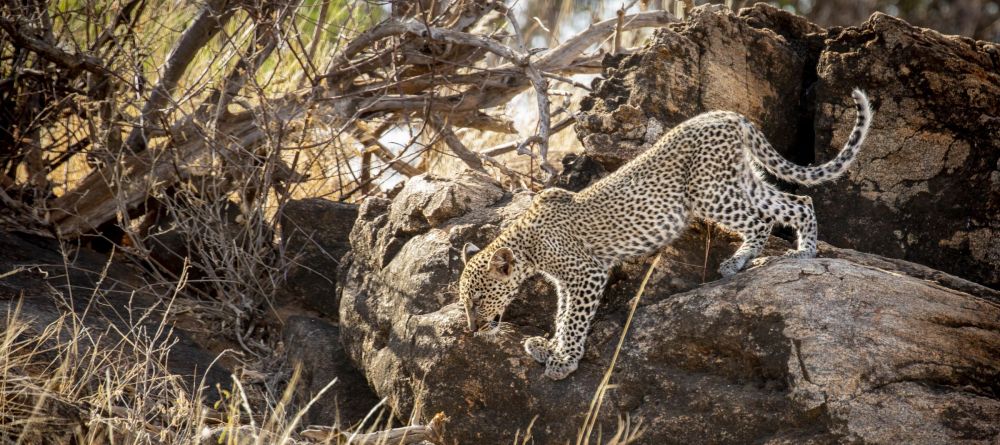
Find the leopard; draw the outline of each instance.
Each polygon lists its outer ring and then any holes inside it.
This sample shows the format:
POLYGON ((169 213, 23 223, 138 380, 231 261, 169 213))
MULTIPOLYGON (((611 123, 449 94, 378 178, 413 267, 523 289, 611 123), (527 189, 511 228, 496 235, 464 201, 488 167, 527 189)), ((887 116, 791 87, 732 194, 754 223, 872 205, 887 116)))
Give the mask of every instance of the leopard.
POLYGON ((527 209, 510 223, 484 249, 468 243, 462 249, 463 268, 459 280, 458 293, 470 333, 496 335, 505 311, 525 281, 539 274, 554 285, 557 296, 554 337, 527 337, 522 344, 528 355, 545 366, 544 376, 559 381, 575 371, 584 353, 585 342, 612 267, 621 262, 653 253, 674 241, 692 220, 711 221, 743 238, 737 250, 718 267, 723 280, 734 275, 760 254, 775 224, 795 230, 797 246, 779 257, 808 258, 816 257, 817 223, 811 197, 786 193, 770 182, 765 172, 787 182, 811 186, 831 181, 843 175, 853 164, 868 133, 874 112, 867 96, 859 88, 851 92, 858 117, 847 141, 834 158, 818 166, 801 166, 783 158, 745 115, 730 111, 713 111, 700 114, 677 125, 641 154, 579 192, 550 187, 536 194, 527 209))

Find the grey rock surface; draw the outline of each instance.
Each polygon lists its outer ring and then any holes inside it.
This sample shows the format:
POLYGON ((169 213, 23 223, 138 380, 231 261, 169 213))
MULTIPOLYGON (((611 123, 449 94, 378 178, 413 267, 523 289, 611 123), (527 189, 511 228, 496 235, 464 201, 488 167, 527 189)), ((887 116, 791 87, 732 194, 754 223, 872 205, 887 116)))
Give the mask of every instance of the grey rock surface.
POLYGON ((818 80, 815 86, 815 159, 828 160, 850 131, 841 123, 851 114, 846 95, 854 85, 865 87, 875 98, 878 110, 867 142, 856 164, 843 179, 812 191, 822 237, 832 243, 928 265, 1000 289, 1000 45, 941 34, 916 27, 886 15, 877 14, 859 27, 831 32, 817 67, 818 80))
MULTIPOLYGON (((711 282, 716 263, 736 248, 730 237, 718 237, 709 244, 708 269, 703 268, 706 232, 696 228, 666 250, 636 314, 599 417, 604 438, 616 430, 620 418, 643 423, 639 443, 993 443, 1000 438, 1000 308, 997 291, 925 267, 824 245, 817 260, 779 260, 729 278, 711 282)), ((531 427, 534 444, 559 443, 574 440, 620 335, 628 304, 650 259, 640 259, 615 268, 579 369, 558 383, 542 377, 543 369, 524 353, 520 344, 526 336, 551 334, 555 291, 541 280, 527 284, 504 318, 503 333, 492 340, 464 332, 464 314, 456 300, 455 288, 462 266, 458 249, 466 242, 487 242, 531 201, 527 194, 504 195, 490 179, 470 174, 452 181, 418 178, 391 201, 374 199, 363 204, 351 238, 353 253, 341 283, 341 338, 348 356, 363 372, 372 388, 400 417, 426 420, 440 410, 452 418, 448 431, 457 443, 508 443, 531 427), (426 214, 407 203, 429 203, 448 216, 414 229, 412 214, 426 214)), ((788 245, 774 238, 767 252, 779 253, 788 245)))
MULTIPOLYGON (((64 257, 59 242, 53 239, 10 232, 0 232, 0 283, 0 329, 5 329, 16 309, 20 307, 18 322, 25 323, 30 327, 28 332, 36 335, 53 323, 71 313, 85 331, 89 333, 89 341, 79 341, 79 348, 117 347, 129 355, 131 340, 120 346, 122 334, 145 329, 145 339, 153 341, 150 347, 162 348, 174 341, 164 364, 171 373, 183 376, 182 382, 205 387, 210 400, 216 400, 216 383, 225 387, 231 384, 230 371, 218 363, 215 355, 199 344, 184 330, 167 323, 166 329, 171 331, 169 335, 156 336, 165 306, 150 289, 150 285, 139 278, 141 274, 129 266, 112 261, 105 255, 83 248, 64 247, 68 255, 64 257)), ((59 335, 68 339, 72 327, 66 325, 59 335)))
POLYGON ((303 424, 310 425, 338 426, 345 430, 363 420, 370 410, 377 406, 378 399, 367 385, 364 375, 352 366, 340 342, 340 329, 326 321, 314 317, 292 316, 286 322, 282 336, 286 359, 290 367, 300 366, 300 379, 295 389, 295 403, 300 407, 304 407, 328 385, 333 382, 329 389, 316 399, 306 413, 303 424))

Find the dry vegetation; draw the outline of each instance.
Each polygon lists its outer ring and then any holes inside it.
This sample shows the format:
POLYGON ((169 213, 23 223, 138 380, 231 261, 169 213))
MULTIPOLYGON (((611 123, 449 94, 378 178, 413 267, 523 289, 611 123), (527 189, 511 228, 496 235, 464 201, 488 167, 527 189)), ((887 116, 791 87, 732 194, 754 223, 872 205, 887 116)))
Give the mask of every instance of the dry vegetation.
MULTIPOLYGON (((276 238, 280 208, 290 199, 309 196, 352 202, 387 191, 394 183, 449 161, 493 175, 512 187, 541 188, 554 172, 548 147, 553 135, 571 126, 570 95, 586 89, 570 76, 598 71, 603 52, 625 51, 622 34, 670 22, 672 15, 633 2, 627 15, 595 23, 579 34, 563 36, 547 50, 533 48, 527 38, 548 27, 528 10, 526 21, 502 2, 480 0, 375 2, 330 0, 169 2, 149 0, 47 2, 40 0, 0 5, 0 222, 3 228, 61 240, 69 269, 75 246, 81 243, 142 267, 146 289, 160 302, 124 329, 111 326, 101 333, 85 327, 84 315, 70 310, 50 324, 27 319, 17 310, 5 314, 0 343, 0 435, 5 443, 294 443, 317 440, 332 443, 398 443, 399 438, 439 441, 445 420, 393 429, 394 418, 376 406, 365 423, 302 430, 302 408, 289 406, 298 373, 269 367, 277 341, 264 320, 273 319, 272 298, 290 261, 276 238), (171 326, 182 318, 200 323, 232 343, 230 363, 238 371, 229 387, 208 388, 170 373, 165 364, 172 343, 171 326), (507 113, 511 100, 528 93, 534 114, 530 129, 518 132, 507 113), (285 372, 285 382, 246 377, 285 372)), ((636 429, 623 420, 622 432, 602 443, 625 443, 636 429)), ((63 289, 52 288, 50 293, 72 306, 63 289)), ((91 289, 90 302, 102 301, 102 290, 91 289)))

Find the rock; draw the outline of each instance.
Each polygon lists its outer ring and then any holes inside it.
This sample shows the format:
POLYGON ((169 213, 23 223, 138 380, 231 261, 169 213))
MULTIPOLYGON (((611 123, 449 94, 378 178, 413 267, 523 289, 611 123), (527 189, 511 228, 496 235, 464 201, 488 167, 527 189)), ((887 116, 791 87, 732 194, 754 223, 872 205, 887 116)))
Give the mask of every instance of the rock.
POLYGON ((856 164, 842 180, 816 188, 813 194, 822 238, 834 244, 925 264, 1000 289, 1000 92, 1000 59, 988 51, 994 44, 945 35, 915 27, 885 14, 876 14, 859 27, 831 32, 817 69, 815 132, 816 160, 829 159, 848 136, 848 93, 856 84, 868 90, 878 108, 870 134, 856 164))
MULTIPOLYGON (((637 443, 990 443, 1000 439, 1000 293, 968 281, 913 264, 826 246, 821 251, 837 258, 777 261, 730 278, 702 284, 702 276, 735 249, 730 237, 714 237, 707 271, 704 267, 704 231, 696 227, 664 254, 643 296, 599 416, 598 426, 607 438, 626 416, 644 430, 637 443)), ((455 289, 462 266, 458 251, 466 241, 487 242, 529 203, 527 194, 501 195, 496 201, 480 200, 437 224, 400 236, 415 208, 405 205, 416 193, 433 195, 442 191, 490 188, 488 179, 471 176, 452 181, 437 181, 432 188, 407 186, 394 201, 367 200, 351 237, 353 253, 341 283, 341 337, 348 356, 363 371, 373 389, 399 417, 425 420, 440 410, 450 416, 449 433, 457 443, 507 443, 530 427, 534 443, 556 443, 574 439, 621 333, 628 302, 634 295, 649 259, 629 262, 614 270, 579 368, 564 381, 551 381, 521 347, 524 337, 551 334, 555 291, 540 280, 527 284, 504 318, 503 333, 493 340, 468 334, 455 289), (380 246, 396 245, 391 256, 380 246)), ((767 252, 776 254, 788 245, 774 238, 767 252)))
POLYGON ((833 158, 846 140, 855 116, 849 93, 854 88, 866 89, 876 109, 875 120, 858 160, 841 180, 812 188, 783 184, 786 191, 813 196, 821 239, 843 246, 921 263, 996 288, 1000 288, 1000 137, 1000 59, 995 44, 948 36, 913 26, 883 14, 876 14, 859 27, 826 29, 767 5, 758 4, 733 14, 724 8, 708 6, 693 9, 690 20, 657 31, 645 48, 633 54, 604 58, 604 79, 595 80, 593 92, 581 103, 577 132, 587 154, 611 171, 644 150, 652 141, 654 123, 667 130, 685 119, 705 111, 720 109, 742 112, 759 125, 779 152, 798 164, 820 163, 833 158))
POLYGON ((466 171, 460 176, 458 181, 447 180, 424 174, 410 178, 392 201, 381 199, 368 199, 360 207, 358 221, 352 230, 350 239, 352 247, 355 251, 362 249, 373 254, 364 257, 369 263, 369 267, 380 269, 388 264, 407 240, 414 235, 425 232, 431 227, 474 208, 481 208, 495 203, 505 195, 499 184, 484 175, 466 171))
MULTIPOLYGON (((58 240, 6 232, 0 232, 0 287, 0 313, 11 315, 20 304, 20 321, 28 324, 31 332, 41 332, 71 310, 90 338, 79 343, 82 357, 88 347, 118 347, 128 357, 130 341, 122 345, 121 333, 145 330, 156 349, 174 342, 165 363, 169 372, 184 377, 179 380, 186 383, 197 382, 214 395, 217 384, 227 388, 231 385, 230 372, 217 362, 214 355, 200 345, 184 330, 167 324, 172 333, 153 339, 163 315, 158 296, 148 293, 152 286, 142 281, 136 270, 111 260, 105 255, 84 248, 68 251, 68 259, 63 257, 58 240)), ((0 330, 5 329, 10 319, 5 315, 0 317, 0 330)), ((66 326, 61 335, 66 336, 71 328, 66 326)), ((139 356, 146 351, 133 351, 139 356)))
POLYGON ((803 136, 795 130, 803 116, 809 117, 803 97, 808 84, 803 81, 815 77, 815 63, 822 40, 822 29, 797 16, 763 5, 757 5, 736 17, 723 8, 708 6, 696 8, 691 12, 689 20, 658 30, 644 49, 634 54, 605 58, 605 76, 595 81, 592 93, 582 101, 576 131, 585 148, 585 154, 596 158, 611 171, 641 152, 656 140, 655 136, 706 110, 724 109, 744 113, 761 128, 779 152, 788 155, 803 136), (781 24, 781 29, 777 31, 767 28, 773 24, 781 24), (652 126, 659 126, 662 131, 646 131, 652 126))
POLYGON ((311 407, 303 420, 303 424, 338 426, 345 429, 360 422, 379 401, 368 386, 364 376, 352 366, 340 342, 340 329, 323 320, 311 317, 291 316, 286 322, 283 334, 283 341, 287 360, 290 366, 301 366, 300 380, 295 389, 295 403, 302 408, 317 394, 332 381, 337 380, 311 407))
POLYGON ((889 271, 870 268, 845 259, 787 260, 709 285, 642 309, 636 317, 617 381, 630 381, 619 390, 619 406, 647 420, 653 443, 705 440, 736 443, 763 442, 821 443, 840 442, 881 443, 989 443, 1000 438, 1000 400, 998 392, 1000 332, 997 304, 889 271))
POLYGON ((336 317, 339 305, 336 287, 336 276, 341 259, 350 248, 348 236, 358 215, 358 205, 336 202, 318 198, 289 201, 282 210, 280 221, 283 247, 286 257, 291 263, 283 283, 276 293, 280 300, 299 300, 303 305, 326 316, 336 317))

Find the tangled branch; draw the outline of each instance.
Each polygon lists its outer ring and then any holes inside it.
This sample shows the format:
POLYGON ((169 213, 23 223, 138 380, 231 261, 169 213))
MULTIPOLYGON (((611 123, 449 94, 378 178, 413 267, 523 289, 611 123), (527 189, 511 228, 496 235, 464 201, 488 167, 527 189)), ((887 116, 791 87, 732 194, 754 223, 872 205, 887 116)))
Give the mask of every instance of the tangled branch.
MULTIPOLYGON (((253 36, 232 70, 220 80, 219 86, 189 113, 178 113, 177 87, 196 55, 244 5, 221 0, 207 2, 170 52, 157 85, 146 94, 140 112, 131 118, 122 114, 131 127, 120 154, 113 155, 70 190, 49 202, 49 218, 63 237, 89 232, 124 211, 140 207, 157 190, 185 179, 193 168, 226 153, 244 153, 239 157, 250 159, 287 149, 288 129, 320 120, 339 129, 329 139, 349 135, 362 144, 361 158, 377 159, 391 170, 408 177, 422 173, 422 169, 400 158, 371 132, 372 123, 427 121, 447 148, 471 168, 480 170, 491 168, 511 178, 518 175, 493 157, 514 148, 519 153, 536 158, 549 178, 556 172, 547 159, 549 137, 569 124, 564 121, 552 127, 547 80, 598 70, 601 54, 585 54, 587 49, 608 39, 613 33, 670 23, 674 18, 666 11, 644 12, 600 22, 552 49, 527 49, 515 16, 501 3, 482 0, 453 3, 441 11, 410 12, 385 20, 353 38, 330 56, 326 73, 314 78, 311 88, 260 96, 253 102, 240 99, 254 73, 280 48, 289 52, 288 25, 300 4, 263 3, 251 14, 257 18, 253 36), (452 129, 456 127, 514 133, 510 120, 488 113, 527 89, 533 89, 537 100, 539 123, 533 136, 483 152, 466 147, 452 129), (504 33, 484 24, 502 22, 514 33, 504 33), (229 104, 239 104, 244 111, 233 113, 229 104)), ((111 78, 114 72, 101 60, 89 54, 69 54, 32 36, 8 17, 0 19, 2 31, 41 57, 68 68, 83 69, 111 78)), ((310 59, 310 67, 325 65, 310 59)), ((359 175, 372 180, 370 170, 359 175)), ((365 169, 373 168, 370 161, 363 162, 365 169)), ((316 53, 314 44, 307 53, 316 53)))

